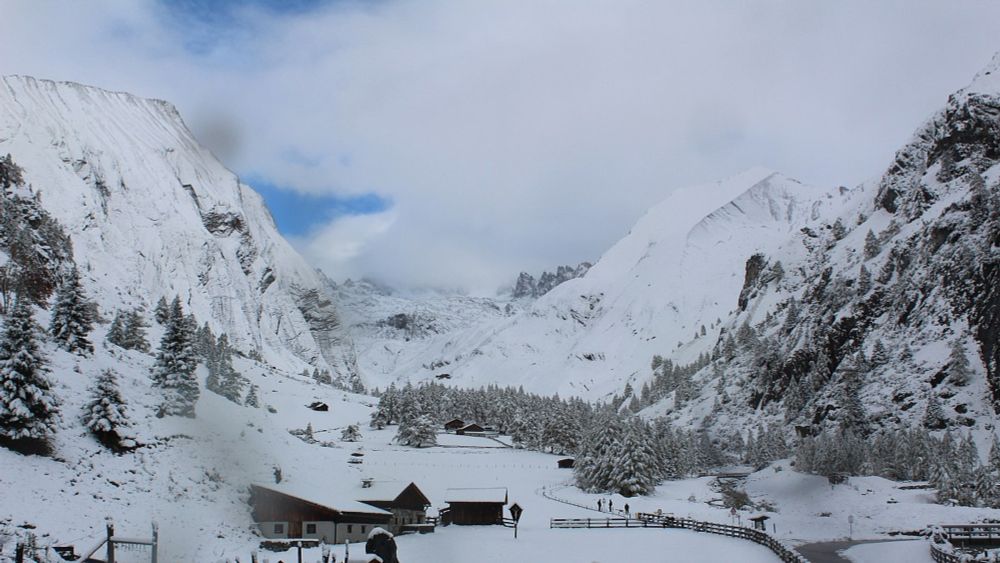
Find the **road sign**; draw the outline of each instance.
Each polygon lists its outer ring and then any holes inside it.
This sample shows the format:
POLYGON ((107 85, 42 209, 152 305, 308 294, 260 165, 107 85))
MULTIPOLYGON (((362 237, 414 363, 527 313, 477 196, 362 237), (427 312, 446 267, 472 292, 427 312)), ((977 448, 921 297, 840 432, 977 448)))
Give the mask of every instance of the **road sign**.
POLYGON ((509 510, 514 521, 518 522, 520 518, 523 511, 522 507, 515 503, 510 506, 509 510))

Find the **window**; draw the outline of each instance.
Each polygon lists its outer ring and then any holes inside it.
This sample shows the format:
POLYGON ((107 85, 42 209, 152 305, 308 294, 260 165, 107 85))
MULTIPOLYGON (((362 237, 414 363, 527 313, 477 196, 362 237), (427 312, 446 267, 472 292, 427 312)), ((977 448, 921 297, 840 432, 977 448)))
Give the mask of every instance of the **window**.
POLYGON ((306 527, 306 533, 309 534, 316 534, 317 532, 317 528, 316 524, 307 524, 306 527))
POLYGON ((274 533, 277 534, 284 534, 285 532, 284 527, 284 523, 275 523, 274 526, 274 533))
POLYGON ((353 529, 353 525, 349 524, 347 526, 347 533, 352 533, 353 529))
POLYGON ((361 532, 362 534, 366 532, 366 526, 362 525, 361 528, 361 532))

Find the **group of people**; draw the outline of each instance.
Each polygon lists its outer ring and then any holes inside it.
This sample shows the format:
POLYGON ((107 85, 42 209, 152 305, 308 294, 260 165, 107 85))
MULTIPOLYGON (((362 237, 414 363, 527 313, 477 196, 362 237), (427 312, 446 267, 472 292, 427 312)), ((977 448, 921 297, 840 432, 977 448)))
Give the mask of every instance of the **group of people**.
MULTIPOLYGON (((606 512, 614 512, 613 503, 613 499, 609 498, 605 501, 604 499, 598 499, 597 503, 599 511, 604 512, 605 510, 605 505, 607 508, 606 512)), ((626 518, 630 518, 630 509, 629 504, 625 503, 622 511, 620 511, 626 518)))

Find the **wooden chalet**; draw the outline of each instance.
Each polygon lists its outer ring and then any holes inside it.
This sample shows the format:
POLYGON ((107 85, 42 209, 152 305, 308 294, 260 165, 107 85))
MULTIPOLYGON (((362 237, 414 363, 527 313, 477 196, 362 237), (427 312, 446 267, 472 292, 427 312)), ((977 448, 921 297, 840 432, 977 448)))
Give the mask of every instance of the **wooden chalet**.
POLYGON ((557 461, 558 468, 574 468, 575 464, 575 458, 565 458, 557 461))
POLYGON ((405 531, 416 531, 421 530, 421 526, 426 524, 426 510, 432 504, 424 493, 419 489, 415 483, 395 482, 370 482, 364 483, 354 496, 361 502, 392 513, 392 517, 386 529, 393 534, 398 534, 405 531))
POLYGON ((374 527, 388 527, 394 513, 368 504, 341 498, 333 498, 329 495, 303 487, 294 487, 283 484, 271 485, 252 484, 251 489, 251 500, 252 516, 259 528, 261 535, 270 539, 314 539, 330 544, 342 543, 346 540, 353 542, 363 542, 374 527))
POLYGON ((448 489, 446 501, 448 505, 447 512, 447 518, 450 523, 460 525, 486 525, 503 524, 503 509, 508 501, 507 488, 499 488, 480 488, 448 489))
POLYGON ((455 432, 460 429, 466 426, 466 422, 458 418, 455 418, 444 424, 444 429, 448 432, 455 432))
POLYGON ((481 425, 474 423, 469 423, 460 428, 459 428, 454 432, 459 435, 476 434, 480 434, 484 433, 484 429, 481 425))

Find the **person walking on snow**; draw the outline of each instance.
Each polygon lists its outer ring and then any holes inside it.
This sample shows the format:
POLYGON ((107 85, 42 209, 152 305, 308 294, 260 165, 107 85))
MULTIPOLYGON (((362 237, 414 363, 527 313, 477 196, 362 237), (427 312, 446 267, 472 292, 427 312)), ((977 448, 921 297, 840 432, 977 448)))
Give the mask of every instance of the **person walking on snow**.
POLYGON ((612 499, 609 498, 608 501, 608 510, 609 512, 613 512, 613 503, 612 499))
POLYGON ((603 499, 598 499, 597 503, 598 505, 598 509, 599 511, 603 511, 603 499))
POLYGON ((628 504, 626 503, 624 506, 624 511, 626 518, 629 518, 630 514, 630 509, 628 504))

